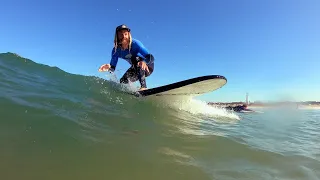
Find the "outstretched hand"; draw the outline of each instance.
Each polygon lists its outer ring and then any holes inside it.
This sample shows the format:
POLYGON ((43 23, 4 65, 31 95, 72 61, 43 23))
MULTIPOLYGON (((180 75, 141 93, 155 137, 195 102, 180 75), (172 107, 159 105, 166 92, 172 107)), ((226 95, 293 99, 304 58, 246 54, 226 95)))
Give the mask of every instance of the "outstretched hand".
POLYGON ((138 61, 138 66, 142 68, 140 69, 147 71, 149 73, 150 72, 148 67, 146 63, 144 61, 140 61, 139 63, 138 61))
POLYGON ((107 71, 110 69, 111 65, 109 64, 105 64, 101 65, 98 71, 100 72, 107 71))

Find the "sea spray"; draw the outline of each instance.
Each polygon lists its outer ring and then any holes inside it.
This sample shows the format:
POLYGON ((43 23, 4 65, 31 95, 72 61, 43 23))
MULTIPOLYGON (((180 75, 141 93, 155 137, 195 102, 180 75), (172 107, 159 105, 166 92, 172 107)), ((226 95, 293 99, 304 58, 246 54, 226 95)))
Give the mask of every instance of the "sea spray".
POLYGON ((163 95, 165 96, 160 96, 148 97, 144 98, 155 103, 159 105, 166 106, 171 108, 176 109, 190 113, 194 115, 202 115, 208 118, 214 118, 217 120, 227 120, 225 119, 234 120, 240 120, 240 117, 236 114, 221 108, 208 105, 206 102, 199 100, 194 97, 190 96, 177 96, 163 95))

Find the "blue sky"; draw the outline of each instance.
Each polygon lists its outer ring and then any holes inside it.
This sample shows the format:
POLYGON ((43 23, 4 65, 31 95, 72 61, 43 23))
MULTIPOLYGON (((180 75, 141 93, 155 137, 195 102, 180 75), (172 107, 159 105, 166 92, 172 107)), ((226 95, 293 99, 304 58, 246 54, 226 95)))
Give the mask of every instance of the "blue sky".
MULTIPOLYGON (((147 80, 149 88, 199 76, 214 74, 223 75, 228 79, 227 85, 216 91, 205 95, 198 98, 209 101, 238 101, 245 100, 245 93, 249 93, 250 100, 271 100, 277 98, 292 98, 296 100, 320 100, 320 74, 318 70, 320 66, 320 0, 270 0, 266 1, 248 0, 227 0, 223 1, 209 0, 170 1, 138 0, 133 1, 73 0, 50 0, 38 1, 6 0, 1 2, 0 52, 15 52, 36 62, 58 67, 68 72, 86 75, 92 75, 105 78, 106 73, 100 73, 96 70, 102 64, 110 62, 110 58, 115 27, 120 24, 126 24, 131 27, 133 37, 140 40, 156 57, 155 71, 147 80)), ((129 66, 124 60, 119 59, 117 70, 118 77, 122 75, 129 66)))

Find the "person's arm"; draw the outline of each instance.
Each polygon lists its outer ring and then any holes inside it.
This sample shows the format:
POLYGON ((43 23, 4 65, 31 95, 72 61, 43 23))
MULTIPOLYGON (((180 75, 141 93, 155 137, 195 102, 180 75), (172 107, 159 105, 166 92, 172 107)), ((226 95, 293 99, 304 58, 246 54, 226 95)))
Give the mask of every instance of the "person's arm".
POLYGON ((139 48, 138 49, 138 56, 139 54, 143 56, 141 57, 144 57, 144 61, 148 64, 150 64, 154 62, 154 57, 145 47, 140 41, 136 41, 137 44, 139 48))
POLYGON ((110 61, 110 67, 111 65, 110 70, 112 72, 114 72, 116 68, 118 60, 118 53, 116 52, 115 54, 115 48, 113 48, 111 56, 112 57, 110 61))

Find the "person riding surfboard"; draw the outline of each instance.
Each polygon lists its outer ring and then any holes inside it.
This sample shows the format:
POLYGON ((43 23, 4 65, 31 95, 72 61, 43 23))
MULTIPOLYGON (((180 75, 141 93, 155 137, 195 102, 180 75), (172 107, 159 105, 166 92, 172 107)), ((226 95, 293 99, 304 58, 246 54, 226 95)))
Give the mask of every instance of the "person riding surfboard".
POLYGON ((111 59, 109 64, 104 64, 99 67, 99 72, 107 71, 114 72, 117 66, 118 58, 121 58, 127 61, 131 66, 124 74, 121 78, 119 82, 125 84, 139 80, 141 86, 140 90, 144 90, 147 89, 146 81, 146 77, 150 76, 154 69, 154 57, 144 46, 139 40, 132 38, 131 33, 131 29, 124 24, 123 24, 116 27, 114 39, 114 46, 112 50, 111 59))

